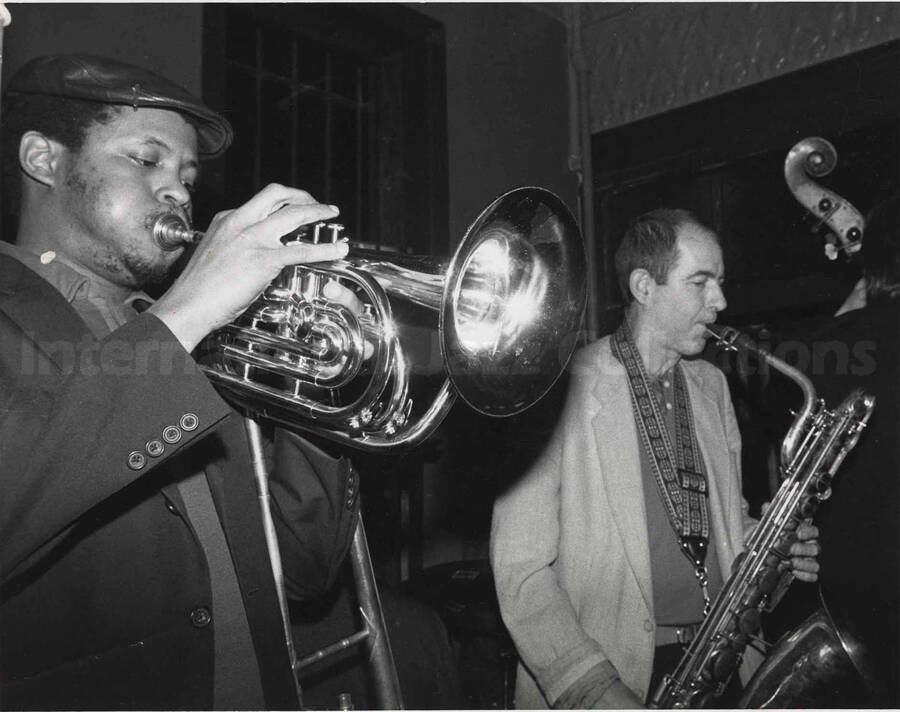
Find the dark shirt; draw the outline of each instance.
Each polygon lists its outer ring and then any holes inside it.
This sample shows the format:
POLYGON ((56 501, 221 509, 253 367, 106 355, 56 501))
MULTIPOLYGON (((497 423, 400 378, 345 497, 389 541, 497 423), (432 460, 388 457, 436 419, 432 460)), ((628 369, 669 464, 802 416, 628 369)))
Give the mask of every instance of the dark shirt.
MULTIPOLYGON (((668 626, 700 623, 703 619, 704 600, 695 574, 694 567, 681 551, 676 535, 670 523, 654 476, 649 458, 644 447, 639 448, 647 515, 654 603, 654 617, 657 625, 668 626)), ((672 371, 662 377, 650 380, 650 387, 656 398, 671 442, 675 443, 674 386, 672 371)), ((709 576, 709 595, 713 600, 723 585, 713 538, 711 535, 705 563, 709 576)), ((657 629, 657 645, 673 643, 671 631, 657 629)))
MULTIPOLYGON (((814 520, 820 531, 820 582, 822 598, 839 631, 857 644, 851 649, 856 663, 882 683, 883 703, 889 707, 900 707, 900 575, 900 299, 894 299, 813 323, 804 330, 790 330, 792 347, 785 357, 810 377, 819 396, 830 407, 836 407, 857 387, 877 398, 873 414, 855 446, 834 476, 831 497, 822 504, 814 520)), ((780 404, 777 410, 786 413, 788 404, 780 404)), ((773 379, 772 388, 779 388, 780 382, 773 379)))

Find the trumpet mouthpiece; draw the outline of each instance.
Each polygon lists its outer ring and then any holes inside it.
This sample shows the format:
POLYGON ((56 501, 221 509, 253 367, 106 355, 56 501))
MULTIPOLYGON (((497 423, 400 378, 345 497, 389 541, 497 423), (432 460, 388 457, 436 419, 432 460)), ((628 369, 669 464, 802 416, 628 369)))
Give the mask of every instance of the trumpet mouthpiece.
POLYGON ((152 227, 152 234, 155 241, 163 250, 170 251, 186 245, 193 244, 202 238, 203 233, 189 228, 183 219, 173 213, 167 213, 155 218, 152 227))

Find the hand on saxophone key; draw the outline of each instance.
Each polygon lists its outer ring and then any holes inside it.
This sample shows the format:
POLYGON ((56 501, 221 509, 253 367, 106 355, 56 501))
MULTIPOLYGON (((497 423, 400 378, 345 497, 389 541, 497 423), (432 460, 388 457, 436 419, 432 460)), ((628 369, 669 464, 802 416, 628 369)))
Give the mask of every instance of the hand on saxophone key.
MULTIPOLYGON (((792 574, 798 580, 814 584, 818 579, 819 564, 817 558, 821 550, 818 540, 819 530, 808 520, 803 520, 796 529, 786 553, 792 574)), ((771 503, 765 501, 761 507, 761 512, 764 517, 771 503)))
POLYGON ((184 270, 165 294, 148 310, 164 322, 187 350, 191 350, 210 332, 234 320, 265 289, 284 267, 289 265, 342 259, 349 249, 345 241, 312 244, 305 242, 282 243, 280 238, 301 226, 335 218, 339 212, 336 207, 318 203, 308 192, 272 183, 239 208, 217 213, 184 270))
POLYGON ((805 520, 798 527, 796 531, 796 539, 789 550, 792 573, 796 579, 811 583, 817 581, 820 566, 817 559, 821 549, 817 539, 819 534, 818 528, 805 520))

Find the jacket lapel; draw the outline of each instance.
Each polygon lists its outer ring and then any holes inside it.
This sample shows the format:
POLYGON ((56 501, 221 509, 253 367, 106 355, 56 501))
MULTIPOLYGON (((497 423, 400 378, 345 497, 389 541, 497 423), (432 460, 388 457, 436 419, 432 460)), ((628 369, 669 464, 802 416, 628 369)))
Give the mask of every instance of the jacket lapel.
POLYGON ((592 422, 603 484, 619 534, 625 554, 649 610, 653 611, 649 549, 646 519, 646 509, 638 449, 638 436, 634 421, 629 390, 624 369, 606 346, 599 354, 598 375, 593 393, 597 406, 592 422))
POLYGON ((92 334, 77 313, 51 284, 13 258, 0 253, 0 308, 23 332, 31 345, 62 370, 66 368, 67 359, 84 339, 93 339, 92 334), (60 348, 60 344, 72 344, 72 349, 60 348), (51 313, 55 318, 46 318, 51 313))
POLYGON ((702 374, 695 370, 684 368, 684 372, 692 407, 694 421, 701 452, 706 467, 709 491, 709 506, 711 526, 721 568, 726 578, 730 571, 730 563, 743 547, 742 542, 731 541, 730 530, 725 518, 731 496, 730 492, 721 489, 731 487, 731 478, 713 476, 713 473, 727 473, 730 469, 730 455, 722 424, 721 405, 710 396, 712 389, 704 381, 702 374))

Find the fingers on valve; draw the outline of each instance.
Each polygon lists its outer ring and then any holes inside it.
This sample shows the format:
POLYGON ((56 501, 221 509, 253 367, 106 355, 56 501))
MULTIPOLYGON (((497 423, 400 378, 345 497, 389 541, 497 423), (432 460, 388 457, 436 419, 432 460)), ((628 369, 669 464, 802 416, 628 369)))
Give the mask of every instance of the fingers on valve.
POLYGON ((264 218, 275 214, 290 206, 319 206, 318 202, 311 194, 304 190, 287 186, 277 183, 270 183, 246 203, 258 216, 264 218))
POLYGON ((340 212, 333 206, 315 203, 306 205, 286 205, 263 220, 256 226, 267 238, 277 241, 271 245, 275 247, 280 246, 280 237, 294 231, 300 226, 332 219, 340 212))
POLYGON ((285 265, 301 263, 329 261, 341 259, 347 255, 349 247, 346 242, 341 241, 333 243, 321 243, 316 245, 302 242, 291 242, 286 244, 280 254, 285 265))

